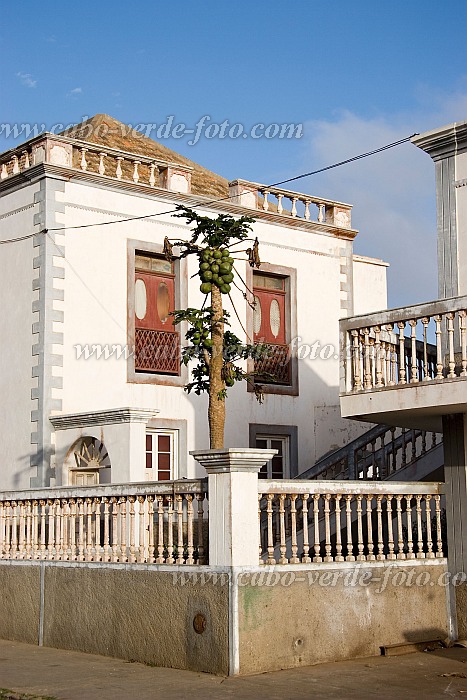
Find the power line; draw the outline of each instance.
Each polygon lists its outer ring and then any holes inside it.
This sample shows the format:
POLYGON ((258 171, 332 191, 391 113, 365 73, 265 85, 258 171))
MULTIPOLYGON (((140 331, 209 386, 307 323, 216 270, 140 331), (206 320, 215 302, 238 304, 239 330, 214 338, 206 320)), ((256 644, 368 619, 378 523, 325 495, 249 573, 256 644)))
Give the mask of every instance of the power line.
MULTIPOLYGON (((264 186, 264 189, 272 188, 318 174, 390 149, 410 141, 417 133, 412 134, 412 135, 378 148, 358 155, 322 168, 295 176, 281 181, 264 186)), ((59 228, 52 228, 46 229, 46 232, 52 231, 63 232, 67 230, 83 229, 91 227, 108 225, 146 219, 175 213, 179 210, 176 208, 167 211, 110 221, 59 228)), ((230 199, 230 195, 224 197, 206 201, 200 201, 191 205, 191 208, 206 206, 224 201, 230 199)), ((22 237, 1 241, 0 244, 12 243, 28 239, 42 231, 39 231, 22 237)))

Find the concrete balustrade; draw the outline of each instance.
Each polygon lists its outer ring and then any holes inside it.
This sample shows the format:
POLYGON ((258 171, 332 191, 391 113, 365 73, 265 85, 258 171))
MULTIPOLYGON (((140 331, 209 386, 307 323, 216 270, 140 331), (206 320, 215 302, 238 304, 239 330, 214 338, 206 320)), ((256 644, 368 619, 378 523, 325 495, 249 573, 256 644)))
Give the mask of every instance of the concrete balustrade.
POLYGON ((382 561, 443 558, 442 517, 440 484, 391 482, 387 484, 368 482, 355 483, 342 481, 314 482, 259 482, 260 564, 288 564, 355 561, 382 561))
POLYGON ((204 564, 207 556, 205 517, 206 480, 134 484, 0 493, 0 559, 93 562, 178 564, 183 565, 204 564))

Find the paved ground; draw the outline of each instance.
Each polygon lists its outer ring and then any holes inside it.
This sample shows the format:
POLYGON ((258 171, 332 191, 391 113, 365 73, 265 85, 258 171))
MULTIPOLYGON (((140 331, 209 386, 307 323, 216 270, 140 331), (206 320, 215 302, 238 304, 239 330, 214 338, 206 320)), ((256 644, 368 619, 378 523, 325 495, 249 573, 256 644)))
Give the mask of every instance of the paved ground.
POLYGON ((340 698, 363 698, 396 699, 467 698, 467 649, 458 647, 430 652, 419 652, 396 657, 381 657, 322 665, 239 678, 224 678, 184 671, 148 667, 140 664, 68 651, 40 648, 19 643, 0 640, 0 688, 14 691, 15 695, 0 692, 0 699, 12 697, 22 700, 22 694, 65 700, 138 700, 202 698, 220 700, 231 698, 282 700, 292 698, 340 698))

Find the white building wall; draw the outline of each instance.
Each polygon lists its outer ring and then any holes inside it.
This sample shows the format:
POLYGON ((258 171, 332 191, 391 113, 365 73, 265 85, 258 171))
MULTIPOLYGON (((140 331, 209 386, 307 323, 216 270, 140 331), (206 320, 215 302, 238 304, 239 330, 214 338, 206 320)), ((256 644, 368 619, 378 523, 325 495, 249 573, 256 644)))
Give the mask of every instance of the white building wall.
MULTIPOLYGON (((22 241, 0 244, 0 296, 1 302, 0 325, 1 352, 0 371, 0 417, 2 453, 1 478, 2 488, 29 488, 31 472, 30 460, 37 447, 31 444, 31 433, 34 427, 31 423, 31 411, 36 407, 31 398, 31 391, 35 383, 32 378, 33 359, 32 354, 33 337, 32 332, 33 317, 32 308, 33 297, 32 282, 35 275, 32 261, 35 254, 32 237, 22 241)), ((0 241, 26 236, 34 231, 34 215, 38 208, 34 198, 39 188, 37 184, 32 184, 0 197, 0 241)))
POLYGON ((389 264, 381 260, 360 256, 354 255, 353 273, 354 289, 354 304, 353 315, 357 315, 364 314, 385 309, 387 308, 387 292, 386 271, 389 264))

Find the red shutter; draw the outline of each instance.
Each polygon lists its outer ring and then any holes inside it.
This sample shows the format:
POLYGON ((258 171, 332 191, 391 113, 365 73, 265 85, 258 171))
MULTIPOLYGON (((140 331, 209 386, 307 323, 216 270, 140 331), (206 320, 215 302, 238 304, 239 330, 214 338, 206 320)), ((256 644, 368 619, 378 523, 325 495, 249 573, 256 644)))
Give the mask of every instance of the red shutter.
POLYGON ((141 272, 136 272, 135 281, 142 280, 146 290, 146 314, 142 319, 135 315, 135 327, 154 330, 173 330, 173 319, 168 314, 174 310, 175 306, 174 281, 173 277, 141 272))
POLYGON ((261 310, 256 310, 256 314, 260 313, 261 317, 261 322, 259 331, 254 333, 254 338, 255 342, 262 342, 274 344, 286 344, 285 321, 285 293, 274 290, 255 288, 254 294, 258 301, 261 310))

